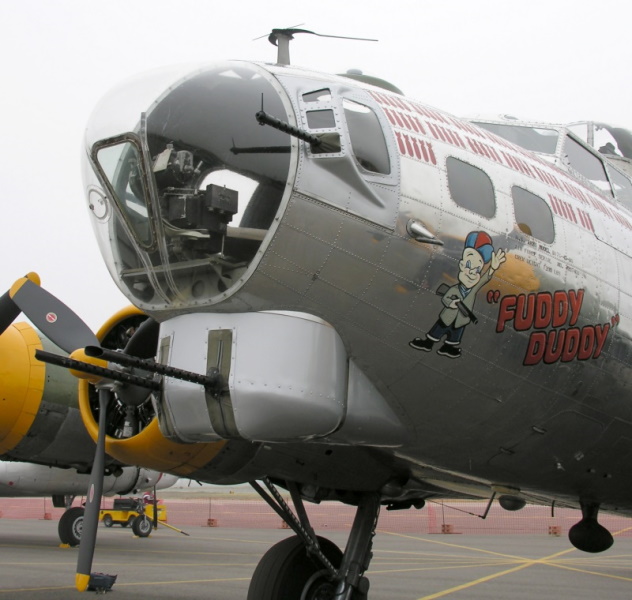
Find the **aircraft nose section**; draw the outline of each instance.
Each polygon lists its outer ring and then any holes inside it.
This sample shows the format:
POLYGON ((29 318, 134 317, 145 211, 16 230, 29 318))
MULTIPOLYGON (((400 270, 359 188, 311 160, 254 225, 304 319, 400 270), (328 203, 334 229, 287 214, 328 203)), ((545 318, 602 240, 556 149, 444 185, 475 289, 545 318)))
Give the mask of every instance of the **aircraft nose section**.
POLYGON ((0 456, 14 448, 28 432, 38 412, 43 395, 45 380, 45 365, 34 358, 35 349, 42 349, 42 343, 36 331, 26 323, 17 323, 8 327, 6 331, 0 335, 0 456))
POLYGON ((178 308, 190 309, 222 301, 229 289, 235 290, 246 281, 273 236, 293 175, 298 147, 291 135, 274 127, 260 125, 256 117, 263 101, 266 113, 278 120, 291 120, 292 105, 277 80, 260 65, 238 61, 213 65, 188 73, 167 85, 163 79, 151 86, 158 96, 150 100, 141 92, 151 80, 141 79, 128 85, 125 94, 115 92, 103 99, 87 127, 85 167, 88 201, 103 256, 114 279, 133 304, 148 311, 178 308), (136 106, 135 121, 130 115, 130 105, 136 106), (112 121, 119 124, 118 129, 106 124, 112 121))

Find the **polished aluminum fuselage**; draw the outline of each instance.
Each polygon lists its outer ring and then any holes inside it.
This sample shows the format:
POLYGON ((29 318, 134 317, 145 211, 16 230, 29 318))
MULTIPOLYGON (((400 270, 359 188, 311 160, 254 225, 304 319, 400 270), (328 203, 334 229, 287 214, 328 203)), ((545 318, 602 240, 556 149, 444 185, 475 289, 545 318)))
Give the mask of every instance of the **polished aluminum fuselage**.
MULTIPOLYGON (((331 110, 338 118, 326 132, 339 134, 340 149, 315 154, 308 144, 292 137, 287 185, 275 217, 257 253, 237 283, 205 304, 159 308, 136 303, 162 322, 163 339, 176 339, 178 318, 186 314, 190 354, 205 350, 214 316, 269 311, 298 313, 316 317, 334 329, 346 353, 345 360, 361 371, 386 407, 376 411, 395 415, 400 436, 397 442, 366 438, 362 443, 405 479, 467 492, 495 486, 538 499, 591 500, 611 509, 632 510, 628 479, 632 448, 631 358, 632 314, 632 215, 580 176, 470 124, 390 92, 338 78, 277 66, 259 65, 283 92, 282 99, 291 125, 308 128, 307 110, 331 110), (437 290, 461 282, 464 243, 472 232, 484 232, 506 256, 480 290, 474 306, 477 322, 468 317, 457 344, 460 356, 437 353, 441 340, 427 353, 410 345, 413 339, 424 340, 447 306, 437 290), (355 158, 343 114, 343 98, 373 109, 382 129, 390 161, 389 173, 364 169, 355 158), (491 217, 479 214, 453 201, 447 169, 449 157, 485 171, 493 186, 495 209, 491 217), (511 192, 515 185, 539 197, 549 206, 554 228, 554 241, 538 240, 516 222, 511 192), (321 102, 304 103, 305 94, 324 87, 331 93, 321 102), (430 241, 415 237, 411 223, 419 224, 432 235, 430 241), (194 342, 196 326, 202 332, 194 342)), ((302 444, 354 445, 358 436, 345 434, 345 422, 363 410, 357 402, 351 415, 343 397, 336 432, 283 428, 283 433, 252 434, 249 441, 282 443, 297 448, 302 444)), ((163 356, 180 368, 189 359, 184 347, 178 357, 163 356)), ((278 409, 274 398, 252 410, 278 409)), ((276 347, 261 339, 261 353, 274 352, 276 347)), ((287 479, 291 470, 284 464, 280 476, 287 479)), ((223 320, 218 329, 230 328, 223 320)))

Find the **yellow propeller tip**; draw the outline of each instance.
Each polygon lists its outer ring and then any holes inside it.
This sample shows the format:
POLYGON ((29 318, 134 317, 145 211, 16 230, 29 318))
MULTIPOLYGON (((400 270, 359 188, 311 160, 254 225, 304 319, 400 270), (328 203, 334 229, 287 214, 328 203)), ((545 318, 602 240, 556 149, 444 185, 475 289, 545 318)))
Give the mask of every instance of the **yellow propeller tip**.
POLYGON ((28 279, 34 283, 39 286, 41 285, 41 281, 40 277, 37 273, 33 272, 30 272, 25 275, 26 280, 27 279, 28 279))
POLYGON ((29 281, 39 286, 40 286, 41 282, 40 278, 38 274, 34 272, 30 272, 23 277, 19 278, 11 287, 9 291, 9 295, 12 299, 15 295, 26 282, 29 281))

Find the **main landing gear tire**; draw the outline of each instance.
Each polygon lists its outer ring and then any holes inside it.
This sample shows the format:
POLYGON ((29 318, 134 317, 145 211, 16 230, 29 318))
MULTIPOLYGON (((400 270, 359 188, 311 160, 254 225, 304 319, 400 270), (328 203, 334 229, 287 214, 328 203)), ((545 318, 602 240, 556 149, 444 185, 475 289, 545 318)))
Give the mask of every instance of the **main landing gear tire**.
POLYGON ((152 523, 150 519, 145 515, 139 515, 133 520, 132 525, 132 529, 134 534, 139 537, 148 537, 152 530, 152 523))
MULTIPOLYGON (((315 556, 309 556, 302 540, 295 536, 281 541, 270 548, 263 557, 257 566, 252 577, 248 593, 247 600, 333 600, 337 583, 328 579, 328 572, 315 556)), ((335 568, 339 568, 342 560, 342 552, 334 543, 318 536, 319 548, 335 568)))
POLYGON ((73 507, 64 512, 58 524, 58 534, 62 544, 67 544, 71 546, 76 546, 80 544, 81 537, 83 526, 84 512, 84 508, 80 507, 73 507))

